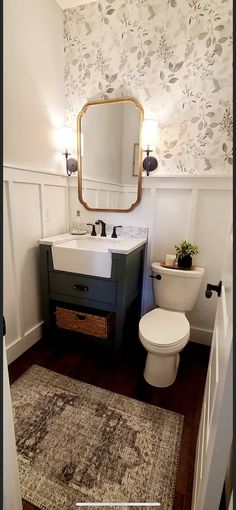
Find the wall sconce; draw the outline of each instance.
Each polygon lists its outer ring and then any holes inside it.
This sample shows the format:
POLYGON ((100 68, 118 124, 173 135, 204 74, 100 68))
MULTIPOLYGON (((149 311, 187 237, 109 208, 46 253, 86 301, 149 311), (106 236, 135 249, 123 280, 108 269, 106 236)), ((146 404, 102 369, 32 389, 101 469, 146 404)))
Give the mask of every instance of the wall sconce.
POLYGON ((142 148, 143 152, 146 152, 146 156, 143 161, 143 169, 147 172, 147 176, 149 176, 149 173, 157 168, 158 162, 155 157, 148 155, 156 149, 157 137, 157 124, 156 120, 152 119, 147 119, 143 121, 142 128, 142 148))
POLYGON ((76 172, 78 167, 76 158, 69 158, 72 152, 68 152, 72 149, 72 142, 73 138, 72 129, 69 127, 64 126, 59 128, 58 129, 58 144, 60 148, 60 151, 65 155, 66 161, 66 171, 68 176, 71 176, 72 173, 76 172))

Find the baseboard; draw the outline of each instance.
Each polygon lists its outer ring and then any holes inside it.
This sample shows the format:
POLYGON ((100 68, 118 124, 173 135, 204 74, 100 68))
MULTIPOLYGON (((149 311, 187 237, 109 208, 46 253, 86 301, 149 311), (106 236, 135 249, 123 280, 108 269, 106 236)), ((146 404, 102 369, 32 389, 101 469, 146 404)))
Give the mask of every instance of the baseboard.
POLYGON ((211 344, 213 331, 209 330, 206 330, 201 328, 197 328, 191 327, 190 330, 190 341, 193 342, 202 344, 210 346, 211 344))
POLYGON ((11 363, 32 346, 42 338, 42 329, 43 321, 36 326, 26 333, 23 338, 20 338, 16 340, 9 345, 6 346, 7 361, 9 365, 11 363))

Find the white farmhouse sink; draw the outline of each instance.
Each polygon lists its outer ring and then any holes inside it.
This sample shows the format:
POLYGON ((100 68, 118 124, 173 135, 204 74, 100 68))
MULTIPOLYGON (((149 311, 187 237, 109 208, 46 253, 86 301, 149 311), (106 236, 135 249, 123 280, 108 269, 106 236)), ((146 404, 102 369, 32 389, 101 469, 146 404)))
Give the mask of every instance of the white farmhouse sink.
POLYGON ((128 238, 106 238, 86 236, 82 238, 76 239, 65 240, 56 244, 52 244, 52 256, 54 269, 64 271, 83 274, 111 278, 112 258, 112 252, 125 254, 129 253, 146 242, 146 239, 128 238))

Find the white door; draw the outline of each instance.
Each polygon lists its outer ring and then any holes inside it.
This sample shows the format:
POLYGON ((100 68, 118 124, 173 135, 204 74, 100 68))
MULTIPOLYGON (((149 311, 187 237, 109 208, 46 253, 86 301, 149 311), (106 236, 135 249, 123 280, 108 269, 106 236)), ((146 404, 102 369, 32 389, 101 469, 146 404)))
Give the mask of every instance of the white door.
POLYGON ((22 506, 20 486, 18 469, 14 427, 11 400, 9 380, 5 344, 5 338, 3 338, 3 510, 22 510, 22 506))
MULTIPOLYGON (((192 510, 218 510, 222 493, 233 434, 233 413, 232 409, 233 403, 232 380, 232 284, 232 260, 233 242, 231 229, 228 237, 221 278, 222 282, 221 291, 219 285, 219 294, 213 335, 204 395, 197 442, 192 503, 192 510)), ((210 298, 210 288, 206 292, 210 298)))

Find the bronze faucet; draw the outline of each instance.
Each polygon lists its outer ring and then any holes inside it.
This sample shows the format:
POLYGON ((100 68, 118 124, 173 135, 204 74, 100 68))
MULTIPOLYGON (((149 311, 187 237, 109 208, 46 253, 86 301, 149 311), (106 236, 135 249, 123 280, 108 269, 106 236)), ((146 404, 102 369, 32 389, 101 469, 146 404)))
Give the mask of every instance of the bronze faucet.
POLYGON ((104 221, 100 220, 96 220, 95 223, 96 224, 101 224, 101 237, 106 237, 106 231, 105 229, 106 225, 104 221))

